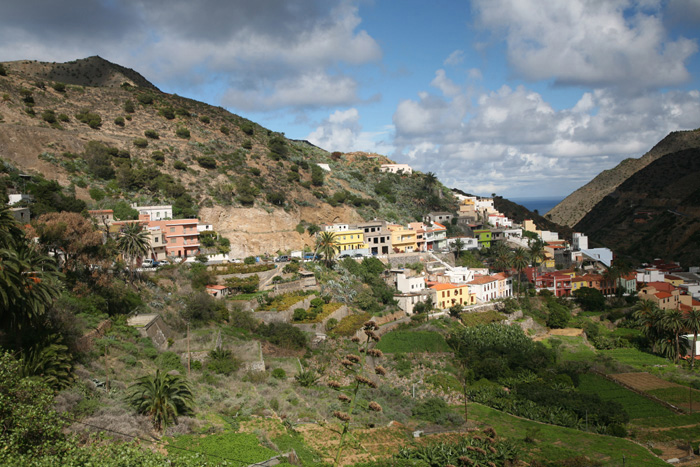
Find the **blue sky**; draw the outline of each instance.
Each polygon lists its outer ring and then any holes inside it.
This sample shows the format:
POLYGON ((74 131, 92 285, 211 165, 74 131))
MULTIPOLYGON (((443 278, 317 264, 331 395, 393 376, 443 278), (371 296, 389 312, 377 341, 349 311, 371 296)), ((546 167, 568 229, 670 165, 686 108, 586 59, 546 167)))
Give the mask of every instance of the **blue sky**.
POLYGON ((641 156, 671 131, 700 128, 700 0, 474 0, 470 1, 222 0, 66 0, 59 2, 28 0, 4 5, 0 23, 0 61, 27 59, 63 61, 95 55, 137 70, 162 90, 224 107, 291 138, 306 139, 330 151, 376 151, 425 172, 433 171, 446 185, 481 195, 496 193, 510 198, 564 196, 625 158, 641 156))

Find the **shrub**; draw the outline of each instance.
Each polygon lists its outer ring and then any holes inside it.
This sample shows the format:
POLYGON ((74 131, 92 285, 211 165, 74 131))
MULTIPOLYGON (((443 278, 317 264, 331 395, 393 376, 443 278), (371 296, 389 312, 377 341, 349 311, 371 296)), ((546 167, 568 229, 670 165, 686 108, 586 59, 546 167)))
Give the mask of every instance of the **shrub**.
POLYGON ((95 187, 93 187, 89 189, 89 194, 92 199, 96 201, 101 201, 105 196, 105 192, 99 188, 95 187))
POLYGON ((179 127, 176 131, 176 136, 177 136, 184 139, 189 139, 190 137, 190 131, 185 127, 179 127))
POLYGON ((211 123, 210 122, 210 117, 205 115, 203 115, 199 117, 200 122, 207 124, 211 123))
POLYGON ((28 105, 34 105, 33 92, 30 90, 25 88, 21 88, 23 89, 20 89, 20 96, 21 96, 24 103, 28 105))
POLYGON ((125 121, 124 117, 120 116, 114 119, 114 124, 118 126, 124 127, 125 125, 125 121))
POLYGON ((252 141, 249 139, 247 139, 242 142, 241 146, 245 149, 249 150, 253 148, 252 141))
POLYGON ((165 156, 163 152, 159 150, 157 150, 152 152, 151 159, 157 162, 161 162, 161 163, 165 161, 165 156))
POLYGON ((220 128, 220 130, 223 134, 228 135, 230 134, 230 129, 227 127, 223 125, 220 128))
POLYGON ((60 82, 54 82, 52 86, 55 91, 63 93, 63 91, 64 93, 66 89, 66 85, 64 83, 60 82))
POLYGON ((240 368, 240 361, 234 357, 231 351, 224 349, 216 349, 209 352, 209 360, 207 366, 209 370, 217 374, 229 375, 240 368))
POLYGON ((317 165, 315 164, 311 166, 312 177, 311 181, 314 186, 322 186, 324 183, 324 171, 317 165))
POLYGON ((250 173, 255 176, 260 176, 261 172, 262 171, 258 168, 255 167, 251 168, 250 169, 250 173))
POLYGON ((286 374, 285 370, 281 368, 276 368, 272 371, 271 376, 276 379, 285 379, 287 375, 286 374))
POLYGON ((134 113, 135 111, 135 107, 133 101, 129 100, 127 100, 124 104, 124 111, 128 113, 134 113))
POLYGON ((147 139, 143 138, 137 138, 133 140, 133 145, 139 148, 145 148, 148 146, 148 142, 147 139))
POLYGON ((100 115, 85 109, 75 115, 76 119, 94 129, 98 129, 101 126, 102 122, 100 115))
POLYGON ((213 157, 209 156, 201 156, 196 159, 199 165, 204 168, 211 169, 215 169, 217 166, 217 162, 213 157))
POLYGON ((167 351, 162 353, 157 357, 156 361, 156 365, 164 372, 168 372, 174 370, 176 370, 183 373, 185 369, 179 357, 175 352, 167 351))
POLYGON ((57 119, 54 111, 52 110, 47 109, 42 112, 42 119, 48 123, 52 124, 57 122, 57 119))
POLYGON ((429 421, 434 423, 446 416, 449 411, 449 407, 445 401, 440 398, 435 397, 427 399, 425 402, 416 405, 412 411, 413 416, 429 421))
POLYGON ((184 171, 187 170, 187 166, 184 162, 177 160, 173 163, 173 166, 175 169, 184 171))
POLYGON ((157 131, 150 129, 151 130, 146 130, 145 129, 144 134, 147 138, 154 139, 159 139, 159 135, 157 131))
POLYGON ((178 108, 176 109, 175 110, 175 114, 182 117, 190 117, 191 115, 191 114, 188 109, 182 108, 178 108))
POLYGON ((272 191, 274 192, 269 192, 266 196, 268 202, 274 205, 281 206, 285 205, 286 198, 284 193, 282 192, 278 192, 272 191))
POLYGON ((159 114, 169 120, 171 120, 175 118, 175 113, 173 109, 169 107, 164 108, 160 109, 159 114))
POLYGON ((252 123, 248 121, 241 123, 240 127, 243 132, 248 135, 253 135, 254 133, 254 127, 252 123))
POLYGON ((137 100, 143 105, 149 105, 153 104, 154 100, 154 98, 153 94, 149 93, 142 93, 137 96, 137 100))
POLYGON ((0 76, 6 76, 6 70, 2 64, 0 64, 0 76))

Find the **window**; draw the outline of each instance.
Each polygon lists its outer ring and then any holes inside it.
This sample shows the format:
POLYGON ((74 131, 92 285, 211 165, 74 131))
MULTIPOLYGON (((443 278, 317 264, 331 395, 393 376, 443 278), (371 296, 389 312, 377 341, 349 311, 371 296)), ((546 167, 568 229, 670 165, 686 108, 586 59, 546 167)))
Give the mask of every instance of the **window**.
POLYGON ((175 227, 170 227, 170 230, 168 230, 172 233, 176 232, 175 231, 175 227))

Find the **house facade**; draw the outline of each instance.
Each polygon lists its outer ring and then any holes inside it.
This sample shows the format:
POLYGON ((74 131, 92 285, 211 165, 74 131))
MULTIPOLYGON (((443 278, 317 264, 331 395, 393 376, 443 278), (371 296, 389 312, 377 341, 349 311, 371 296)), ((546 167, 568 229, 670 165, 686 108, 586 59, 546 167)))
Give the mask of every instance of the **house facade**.
POLYGON ((436 307, 443 310, 448 309, 454 305, 458 304, 463 306, 476 304, 476 297, 470 294, 469 286, 465 284, 459 284, 443 283, 441 284, 436 284, 430 287, 433 292, 433 300, 436 307))
POLYGON ((147 228, 155 230, 158 229, 162 232, 164 241, 166 245, 166 255, 174 257, 183 258, 194 256, 200 253, 200 246, 198 226, 198 219, 175 219, 171 220, 147 221, 147 228))
POLYGON ((363 231, 364 241, 371 255, 388 254, 391 250, 391 233, 387 228, 386 221, 378 221, 373 221, 356 224, 355 227, 363 231))

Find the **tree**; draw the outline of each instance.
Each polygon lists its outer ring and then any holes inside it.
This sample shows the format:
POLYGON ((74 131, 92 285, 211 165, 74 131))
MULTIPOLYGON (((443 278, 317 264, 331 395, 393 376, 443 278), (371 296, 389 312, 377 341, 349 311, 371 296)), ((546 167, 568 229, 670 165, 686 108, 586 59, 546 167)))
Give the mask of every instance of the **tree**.
POLYGON ((319 234, 317 238, 315 256, 320 252, 327 267, 331 266, 336 255, 340 249, 334 232, 323 231, 319 234))
POLYGON ((148 232, 143 229, 141 224, 137 223, 127 223, 120 232, 120 236, 117 242, 117 247, 124 257, 129 262, 130 268, 130 274, 131 280, 133 283, 133 274, 134 264, 137 258, 143 256, 149 251, 150 245, 148 232))
POLYGON ((528 242, 530 259, 532 263, 537 269, 537 275, 539 275, 539 266, 545 258, 545 244, 543 240, 539 237, 534 239, 530 239, 528 242))
POLYGON ((512 252, 511 259, 511 264, 518 272, 518 296, 520 293, 520 283, 522 279, 522 272, 528 265, 528 255, 523 247, 518 247, 512 252))
POLYGON ((662 326, 668 331, 674 334, 675 345, 674 362, 677 363, 680 356, 680 334, 685 329, 686 325, 683 313, 677 309, 671 309, 666 312, 662 319, 662 326))
POLYGON ((102 245, 102 233, 96 229, 91 221, 77 213, 63 212, 42 214, 34 224, 39 237, 39 242, 58 259, 62 256, 63 266, 66 270, 76 271, 80 266, 85 267, 94 262, 94 258, 99 255, 99 250, 102 245))
POLYGON ((694 367, 696 355, 696 347, 698 334, 700 331, 700 310, 693 309, 686 312, 685 317, 686 328, 687 328, 689 332, 693 334, 693 340, 691 350, 691 371, 694 367))
POLYGON ((456 259, 459 259, 461 252, 465 245, 465 244, 460 238, 456 238, 453 244, 454 253, 456 259))
POLYGON ((181 415, 186 415, 192 413, 192 406, 194 402, 194 397, 189 383, 180 375, 162 374, 157 370, 154 376, 144 376, 140 378, 129 388, 131 392, 126 400, 141 414, 147 415, 151 418, 154 428, 159 431, 163 431, 171 423, 178 424, 177 417, 181 415))
POLYGON ((69 385, 72 381, 72 367, 71 363, 72 357, 68 351, 67 346, 63 344, 61 336, 55 334, 50 336, 43 342, 38 343, 22 352, 21 361, 20 373, 22 377, 34 377, 42 381, 55 390, 62 389, 69 385))
POLYGON ((314 186, 322 186, 324 183, 324 170, 314 163, 311 167, 311 181, 314 186))
POLYGON ((600 290, 588 287, 583 287, 573 291, 573 296, 576 302, 586 311, 603 311, 605 307, 605 298, 600 290))
POLYGON ((455 304, 449 308, 449 314, 451 317, 459 319, 460 316, 463 311, 463 306, 459 304, 455 304))
MULTIPOLYGON (((644 335, 648 338, 651 343, 652 351, 657 352, 660 342, 663 338, 663 328, 661 324, 663 319, 664 313, 655 303, 648 300, 642 300, 638 305, 637 309, 634 311, 633 316, 644 335)), ((698 323, 700 326, 700 313, 698 323)))

